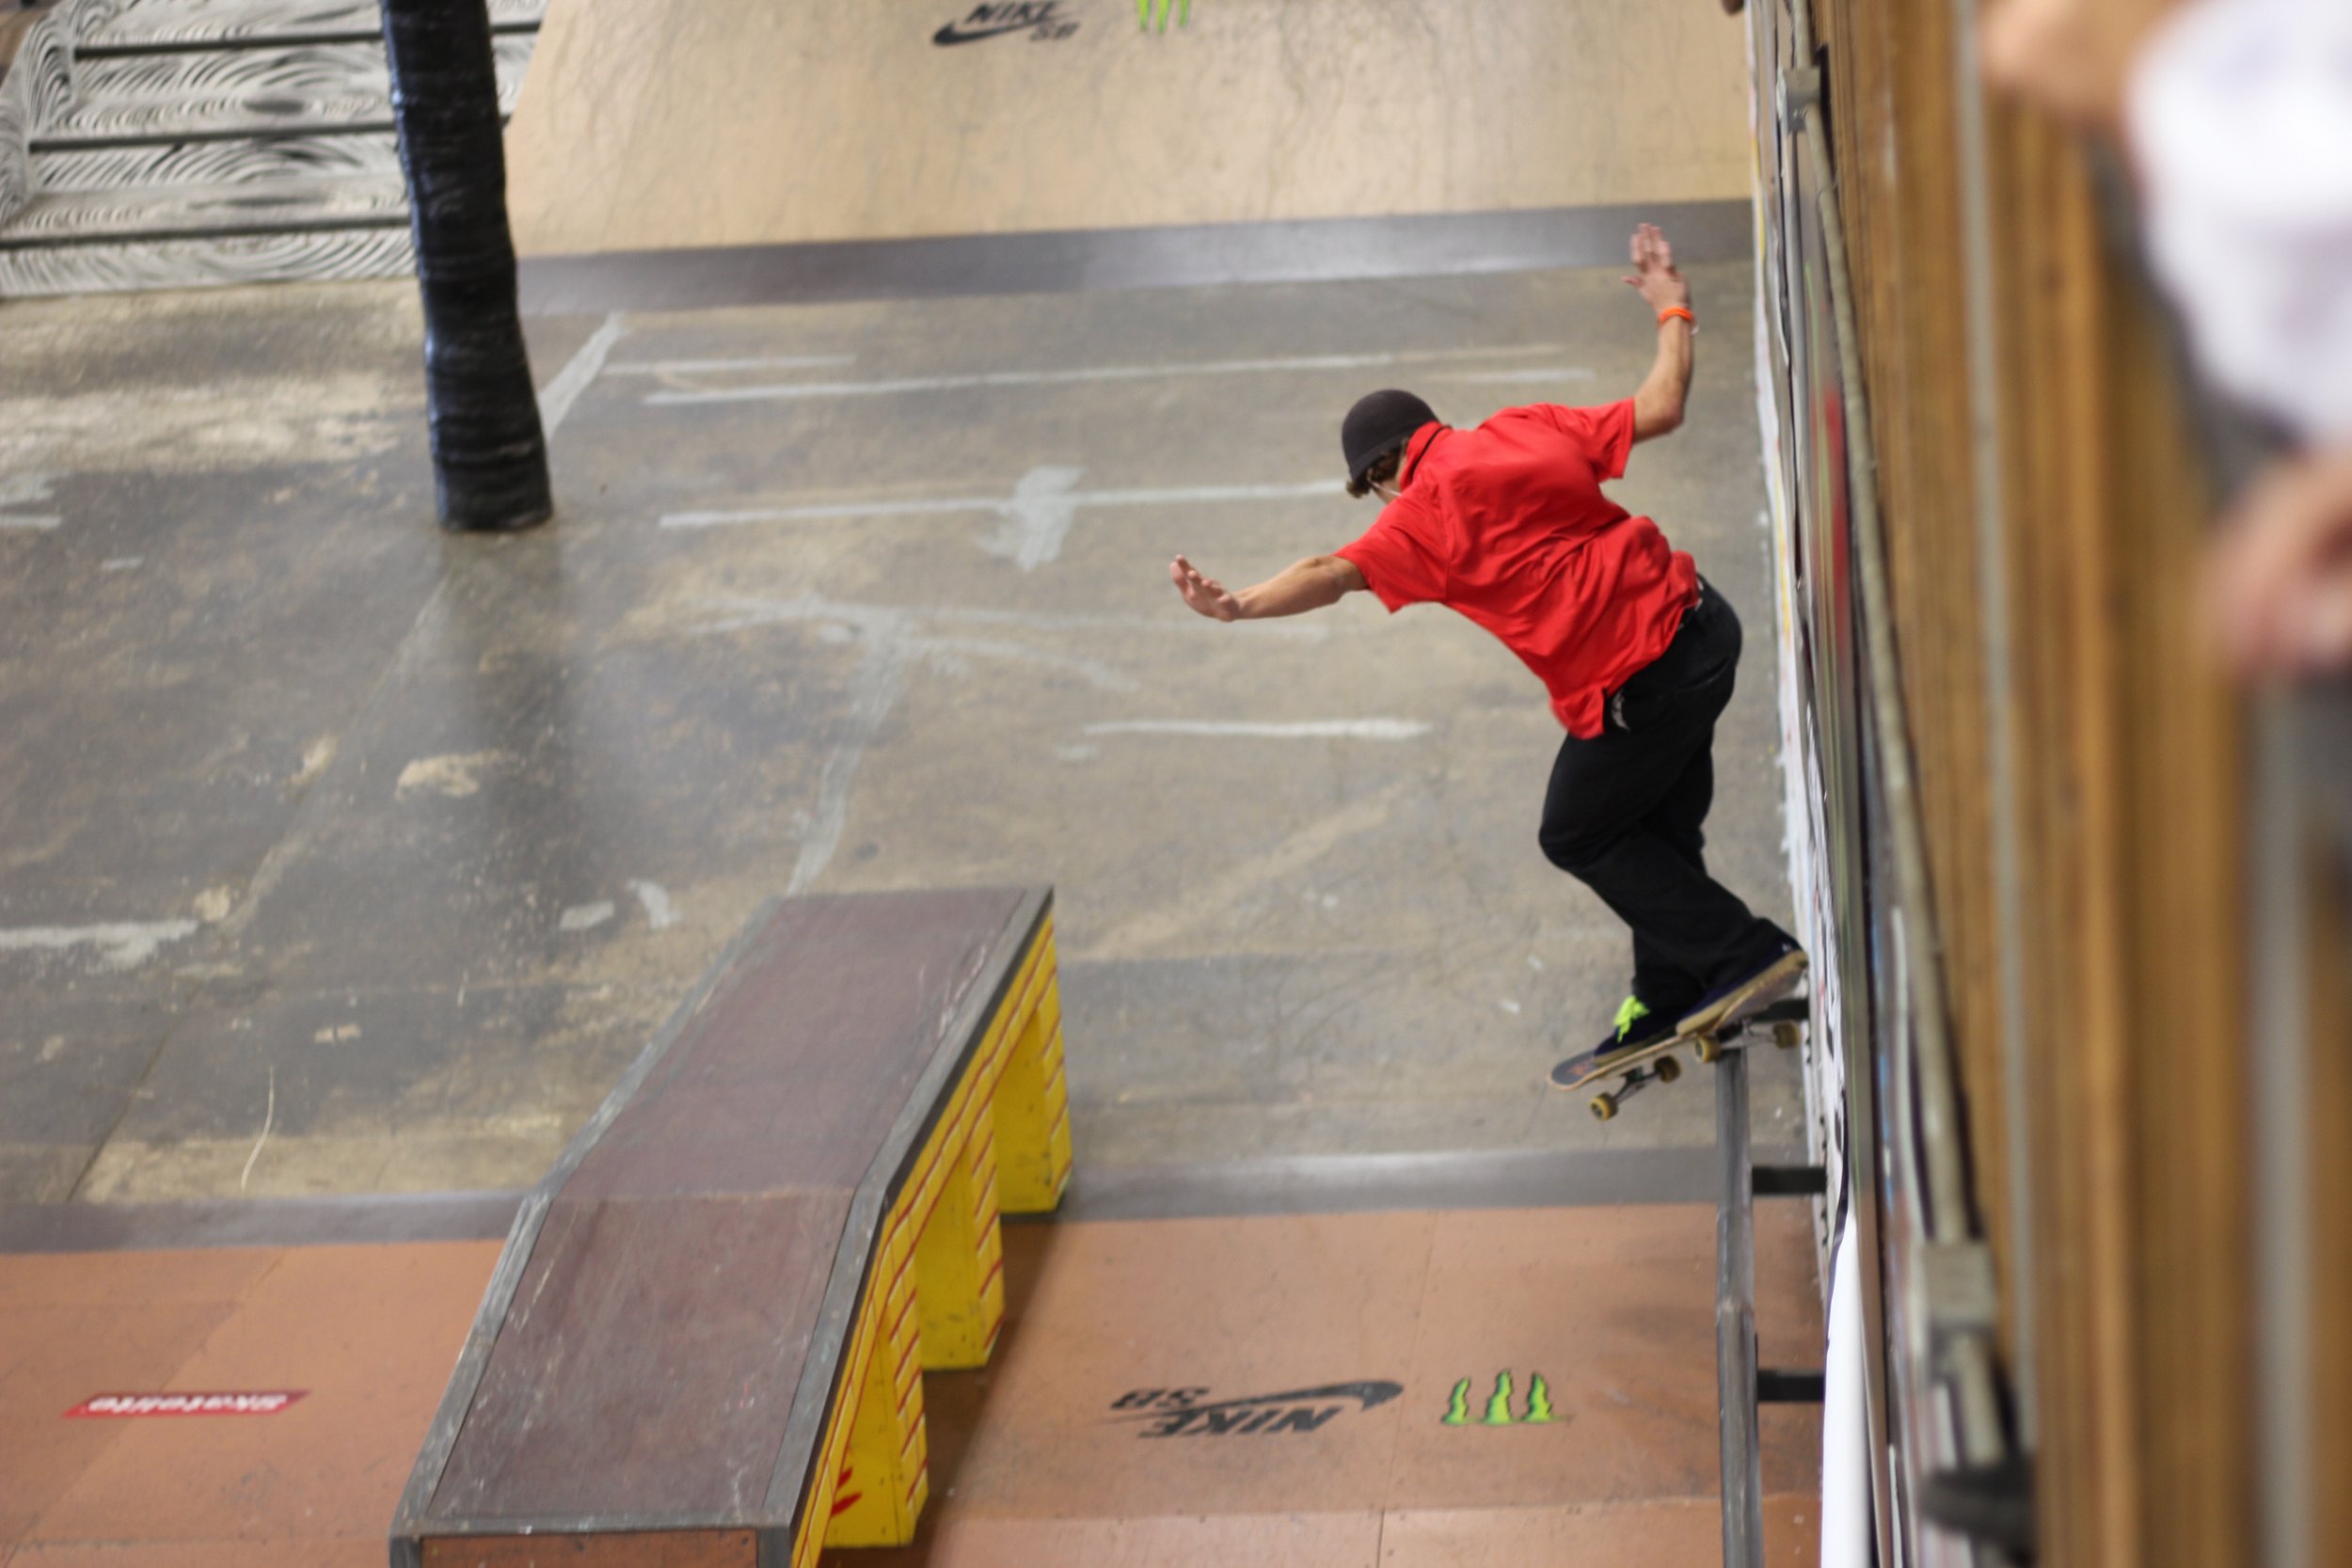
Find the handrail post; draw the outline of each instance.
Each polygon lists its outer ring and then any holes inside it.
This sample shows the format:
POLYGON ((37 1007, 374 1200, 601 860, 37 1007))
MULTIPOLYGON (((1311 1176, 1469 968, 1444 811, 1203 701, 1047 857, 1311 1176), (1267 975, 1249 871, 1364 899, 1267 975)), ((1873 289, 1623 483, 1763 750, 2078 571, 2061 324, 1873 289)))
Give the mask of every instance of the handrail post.
POLYGON ((1719 1202, 1716 1321, 1719 1382, 1721 1488, 1724 1560, 1727 1568, 1763 1568, 1761 1486, 1754 1310, 1753 1210, 1746 1050, 1734 1047, 1724 1052, 1714 1072, 1722 1184, 1719 1202))

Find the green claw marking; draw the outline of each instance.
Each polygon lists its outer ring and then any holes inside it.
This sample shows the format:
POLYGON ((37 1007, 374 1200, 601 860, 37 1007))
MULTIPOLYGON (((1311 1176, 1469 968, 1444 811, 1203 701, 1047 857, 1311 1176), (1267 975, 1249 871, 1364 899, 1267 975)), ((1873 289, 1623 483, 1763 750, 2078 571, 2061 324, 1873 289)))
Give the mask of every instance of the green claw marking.
POLYGON ((1542 1373, 1531 1373, 1526 1410, 1523 1421, 1530 1424, 1549 1423, 1555 1419, 1548 1385, 1542 1373))
POLYGON ((1512 1414, 1510 1406, 1513 1386, 1511 1375, 1507 1370, 1498 1374, 1494 1390, 1487 1403, 1483 1424, 1493 1425, 1514 1424, 1516 1418, 1512 1414))
POLYGON ((1136 0, 1139 27, 1145 31, 1151 31, 1156 20, 1159 31, 1166 33, 1172 17, 1178 26, 1188 26, 1192 0, 1136 0))
POLYGON ((1468 1402, 1471 1383, 1468 1377, 1458 1381, 1452 1389, 1447 1412, 1441 1418, 1441 1423, 1451 1426, 1458 1426, 1469 1424, 1468 1402))

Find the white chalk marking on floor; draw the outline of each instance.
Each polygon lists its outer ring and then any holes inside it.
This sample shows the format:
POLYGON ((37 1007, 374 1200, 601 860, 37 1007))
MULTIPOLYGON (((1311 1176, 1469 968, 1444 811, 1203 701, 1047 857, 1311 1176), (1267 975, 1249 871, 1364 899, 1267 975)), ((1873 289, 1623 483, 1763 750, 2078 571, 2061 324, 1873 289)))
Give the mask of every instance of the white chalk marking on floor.
POLYGON ((1030 648, 1019 643, 991 639, 924 638, 910 639, 909 646, 935 665, 959 674, 969 673, 965 656, 999 658, 1075 674, 1099 689, 1122 692, 1138 689, 1138 682, 1099 661, 1030 648))
POLYGON ((703 373, 715 373, 759 369, 803 369, 834 368, 855 364, 856 355, 842 354, 720 358, 626 361, 606 366, 606 374, 640 374, 659 376, 703 373))
POLYGON ((1528 369, 1449 372, 1437 374, 1433 379, 1443 382, 1509 384, 1549 384, 1567 382, 1589 382, 1597 379, 1596 372, 1586 367, 1562 366, 1528 369))
POLYGON ((305 789, 323 776, 338 753, 339 742, 333 735, 323 735, 315 738, 304 748, 299 770, 287 781, 287 787, 295 790, 305 789))
MULTIPOLYGON (((52 494, 52 483, 49 474, 29 471, 11 476, 0 475, 0 509, 48 500, 52 494)), ((50 531, 62 526, 63 517, 53 515, 31 515, 0 510, 0 531, 50 531)))
MULTIPOLYGON (((787 601, 735 595, 707 595, 697 601, 723 613, 723 618, 692 629, 694 635, 714 635, 773 626, 812 625, 825 641, 862 641, 864 651, 852 678, 840 737, 825 760, 787 893, 805 892, 822 876, 839 846, 861 762, 902 694, 912 667, 924 660, 959 672, 968 657, 1000 658, 1073 673, 1106 690, 1133 690, 1138 683, 1104 663, 1000 639, 926 635, 920 628, 925 620, 1046 630, 1102 629, 1120 631, 1187 629, 1182 622, 1117 617, 1039 617, 1003 610, 938 609, 916 610, 839 603, 810 595, 787 601)), ((1070 747, 1057 753, 1074 761, 1070 747)))
MULTIPOLYGON (((916 628, 924 621, 999 626, 1038 633, 1063 630, 1112 630, 1117 633, 1184 629, 1152 621, 1131 621, 1123 616, 1031 616, 1000 609, 898 609, 882 604, 842 604, 839 599, 753 599, 737 594, 707 594, 697 602, 735 613, 692 628, 692 637, 712 637, 773 626, 819 626, 818 636, 829 641, 847 641, 860 636, 903 641, 920 654, 980 654, 1009 658, 1062 658, 1058 656, 991 637, 929 637, 916 628)), ((1241 630, 1283 630, 1253 626, 1241 630)), ((1127 679, 1118 677, 1119 689, 1127 689, 1127 679)))
POLYGON ((1538 356, 1562 353, 1570 346, 1557 343, 1418 351, 1404 351, 1025 371, 1000 371, 956 375, 850 381, 783 383, 727 388, 666 389, 646 395, 649 405, 678 405, 738 402, 883 396, 949 390, 1075 385, 1194 377, 1347 370, 1481 358, 1538 356))
POLYGON ((160 946, 184 938, 199 929, 199 922, 188 918, 164 921, 102 923, 77 927, 39 927, 0 929, 0 952, 63 951, 85 945, 100 947, 103 966, 113 970, 132 969, 152 958, 160 946))
MULTIPOLYGON (((306 793, 288 832, 270 847, 246 884, 242 899, 219 926, 220 932, 232 939, 242 937, 257 918, 262 906, 280 885, 289 867, 310 847, 327 825, 330 802, 324 794, 306 793)), ((441 645, 438 638, 448 620, 451 573, 441 573, 395 650, 389 665, 363 704, 363 714, 382 690, 395 689, 441 645)))
POLYGON ((789 601, 737 594, 700 595, 695 602, 725 615, 692 628, 690 635, 709 636, 775 625, 826 620, 856 625, 892 618, 998 626, 1041 632, 1096 631, 1256 638, 1321 642, 1330 638, 1330 624, 1298 619, 1234 624, 1216 623, 1185 610, 1158 617, 1060 614, 969 607, 930 607, 913 609, 859 605, 810 595, 789 601))
POLYGON ((564 932, 578 932, 592 929, 612 920, 615 912, 615 904, 611 900, 601 900, 564 909, 559 919, 559 929, 564 932))
POLYGON ((667 929, 676 924, 679 918, 670 895, 660 884, 648 880, 630 880, 628 885, 639 901, 652 928, 656 930, 667 929))
POLYGON ((853 783, 862 758, 903 690, 910 652, 903 636, 883 635, 872 638, 854 682, 847 719, 848 732, 827 758, 820 778, 818 798, 786 895, 804 893, 829 865, 844 828, 853 783))
POLYGON ((501 771, 515 765, 517 760, 511 752, 493 750, 469 753, 452 753, 413 760, 403 768, 395 783, 395 797, 405 798, 418 793, 432 793, 454 799, 465 798, 479 793, 484 773, 501 771))
POLYGON ((100 568, 102 572, 117 572, 135 569, 144 564, 144 556, 129 556, 125 557, 110 558, 103 562, 100 568))
POLYGON ((1198 928, 1230 921, 1263 889, 1304 871, 1345 841, 1383 826, 1404 786, 1400 782, 1302 827, 1263 853, 1245 857, 1117 927, 1090 947, 1064 949, 1063 958, 1111 959, 1153 956, 1198 928))
POLYGON ((1025 574, 1057 558, 1078 509, 1073 494, 1083 472, 1082 468, 1044 466, 1031 468, 1016 484, 1013 497, 1004 509, 1004 523, 997 532, 979 545, 984 551, 1009 559, 1025 574))
MULTIPOLYGON (((981 497, 889 501, 849 502, 727 511, 689 512, 665 515, 659 521, 662 529, 695 529, 761 523, 784 523, 990 513, 1019 520, 1025 506, 1041 513, 1047 507, 1070 509, 1213 504, 1289 499, 1344 494, 1344 483, 1337 480, 1290 484, 1173 487, 1066 492, 1023 498, 1018 489, 1012 498, 981 497)), ((1031 476, 1070 470, 1034 469, 1031 476)))
POLYGON ((537 396, 543 435, 552 436, 582 393, 603 369, 611 350, 628 331, 620 311, 610 314, 537 396))
POLYGON ((258 1138, 241 1173, 239 1184, 240 1193, 246 1191, 252 1169, 270 1133, 274 1120, 275 1085, 275 1069, 273 1065, 269 1069, 267 1096, 264 1119, 258 1138))
POLYGON ((1183 721, 1124 721, 1086 725, 1084 733, 1090 736, 1121 735, 1159 735, 1209 737, 1290 738, 1343 738, 1389 741, 1414 739, 1427 734, 1432 726, 1422 721, 1386 718, 1281 722, 1183 721))

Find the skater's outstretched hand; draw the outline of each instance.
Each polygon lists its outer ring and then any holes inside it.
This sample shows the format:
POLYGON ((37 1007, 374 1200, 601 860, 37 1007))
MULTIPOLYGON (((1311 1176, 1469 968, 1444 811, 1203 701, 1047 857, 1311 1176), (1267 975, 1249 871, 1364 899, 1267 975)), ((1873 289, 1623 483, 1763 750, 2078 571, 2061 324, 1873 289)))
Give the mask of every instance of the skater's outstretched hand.
POLYGON ((1675 266, 1671 245, 1657 226, 1645 223, 1639 226, 1630 241, 1630 258, 1636 273, 1622 279, 1639 292, 1654 312, 1676 307, 1689 309, 1691 297, 1688 282, 1675 266))
POLYGON ((1171 562, 1170 578, 1189 607, 1203 616, 1224 622, 1289 616, 1329 606, 1350 593, 1363 591, 1367 585, 1361 573, 1350 561, 1335 556, 1316 556, 1295 562, 1272 578, 1236 594, 1200 573, 1181 554, 1171 562))
POLYGON ((1241 600, 1216 581, 1204 576, 1183 556, 1178 554, 1170 567, 1171 579, 1187 605, 1201 615, 1221 621, 1230 622, 1242 618, 1245 612, 1241 600))

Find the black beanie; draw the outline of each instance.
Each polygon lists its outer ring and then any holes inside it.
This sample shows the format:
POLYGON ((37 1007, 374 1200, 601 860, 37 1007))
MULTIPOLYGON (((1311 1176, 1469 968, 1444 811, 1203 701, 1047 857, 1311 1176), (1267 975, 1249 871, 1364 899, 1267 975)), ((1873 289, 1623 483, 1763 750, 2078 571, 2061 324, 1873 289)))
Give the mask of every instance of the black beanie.
POLYGON ((1351 483, 1362 483, 1366 470, 1384 454, 1404 443, 1424 425, 1438 422, 1436 414, 1422 398, 1403 390, 1386 389, 1368 394, 1358 401, 1344 418, 1342 433, 1343 449, 1351 483))

